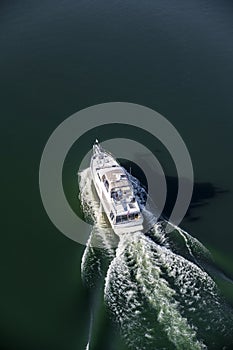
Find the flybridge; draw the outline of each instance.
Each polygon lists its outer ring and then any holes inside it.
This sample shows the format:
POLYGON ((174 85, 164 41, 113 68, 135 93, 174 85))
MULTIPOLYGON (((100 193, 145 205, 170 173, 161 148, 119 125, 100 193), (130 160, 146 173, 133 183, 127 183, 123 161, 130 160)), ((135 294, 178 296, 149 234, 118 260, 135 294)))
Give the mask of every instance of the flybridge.
POLYGON ((128 178, 126 171, 120 165, 111 154, 105 151, 96 141, 93 147, 93 155, 91 159, 91 170, 93 181, 95 187, 101 203, 112 227, 117 234, 125 232, 134 232, 142 229, 143 218, 140 209, 139 205, 135 197, 132 184, 128 178))

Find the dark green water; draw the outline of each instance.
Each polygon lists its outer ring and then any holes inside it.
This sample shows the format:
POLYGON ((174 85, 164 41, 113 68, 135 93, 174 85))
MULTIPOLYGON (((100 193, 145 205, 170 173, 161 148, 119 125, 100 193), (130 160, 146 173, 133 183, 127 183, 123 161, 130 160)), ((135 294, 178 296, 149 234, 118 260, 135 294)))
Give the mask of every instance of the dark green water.
MULTIPOLYGON (((2 134, 2 173, 3 177, 1 267, 0 329, 1 345, 3 349, 46 349, 69 350, 85 348, 89 322, 89 301, 86 290, 82 286, 80 274, 80 263, 84 248, 69 240, 56 230, 45 213, 39 194, 38 173, 41 154, 47 139, 60 122, 78 110, 101 102, 122 101, 138 103, 155 109, 173 123, 183 138, 189 150, 193 163, 196 185, 196 197, 188 217, 180 225, 207 246, 223 270, 233 276, 232 239, 232 154, 233 108, 232 101, 233 79, 233 25, 232 18, 233 6, 230 1, 176 1, 172 3, 165 1, 124 2, 120 1, 45 1, 41 3, 28 0, 6 2, 0 2, 0 67, 2 134)), ((69 194, 75 187, 75 175, 78 164, 70 162, 68 168, 69 194)), ((221 290, 233 304, 232 285, 219 280, 221 290)), ((111 337, 100 317, 100 336, 111 337)), ((166 167, 166 155, 162 151, 156 155, 166 167)), ((82 144, 82 152, 91 148, 87 137, 82 144)), ((120 345, 113 341, 112 349, 121 349, 120 345)), ((168 165, 169 177, 175 176, 168 165)), ((102 129, 102 139, 107 137, 102 129)), ((109 131, 114 135, 115 130, 109 131)))

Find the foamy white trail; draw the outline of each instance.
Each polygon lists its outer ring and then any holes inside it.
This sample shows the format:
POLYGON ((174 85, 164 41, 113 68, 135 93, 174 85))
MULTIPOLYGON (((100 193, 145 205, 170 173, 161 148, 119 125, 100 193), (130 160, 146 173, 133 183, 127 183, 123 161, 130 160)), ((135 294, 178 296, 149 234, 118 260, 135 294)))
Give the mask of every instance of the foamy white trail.
MULTIPOLYGON (((109 237, 105 232, 108 223, 100 213, 100 204, 91 185, 90 171, 88 169, 80 174, 81 178, 80 187, 82 204, 86 215, 95 223, 82 260, 82 275, 86 284, 91 288, 97 285, 97 281, 105 276, 104 298, 126 342, 130 348, 139 350, 148 349, 193 349, 219 349, 228 343, 233 331, 233 319, 232 312, 222 299, 214 282, 204 269, 202 263, 206 261, 210 264, 211 260, 210 254, 203 245, 187 233, 175 227, 169 235, 164 232, 165 222, 156 223, 148 233, 137 232, 133 234, 128 233, 121 235, 120 239, 114 235, 109 237), (101 242, 103 249, 99 250, 95 248, 97 242, 101 242)), ((150 220, 152 214, 148 213, 150 220)))

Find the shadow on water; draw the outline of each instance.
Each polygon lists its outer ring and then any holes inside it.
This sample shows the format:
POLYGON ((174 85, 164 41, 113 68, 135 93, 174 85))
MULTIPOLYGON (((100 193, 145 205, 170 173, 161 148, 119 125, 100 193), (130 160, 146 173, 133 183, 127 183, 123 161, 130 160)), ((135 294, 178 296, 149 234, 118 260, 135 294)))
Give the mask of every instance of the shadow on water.
MULTIPOLYGON (((215 197, 229 193, 229 191, 221 188, 217 186, 210 182, 201 182, 195 181, 193 187, 193 192, 191 201, 188 209, 185 215, 185 219, 189 221, 193 221, 200 220, 202 216, 197 216, 193 214, 193 209, 199 208, 208 205, 215 197)), ((166 202, 162 212, 162 217, 169 218, 174 207, 176 201, 178 190, 178 180, 176 176, 167 176, 165 175, 167 187, 167 193, 166 202)), ((120 159, 120 163, 124 166, 127 171, 137 178, 145 189, 146 193, 148 190, 148 183, 144 171, 136 164, 134 162, 123 159, 120 159)), ((154 169, 150 168, 145 161, 145 169, 147 169, 147 176, 153 178, 159 179, 159 175, 157 175, 154 169)), ((158 198, 155 191, 152 187, 150 190, 150 196, 155 204, 158 198)), ((187 179, 187 185, 190 179, 187 179)))
MULTIPOLYGON (((210 200, 220 195, 228 193, 229 191, 220 188, 209 182, 194 182, 192 198, 189 207, 185 216, 189 221, 195 221, 201 219, 201 216, 193 216, 192 210, 200 207, 208 205, 210 200)), ((168 190, 168 195, 166 203, 164 210, 164 215, 168 217, 173 209, 176 198, 178 186, 177 185, 177 178, 169 176, 166 177, 168 190)))

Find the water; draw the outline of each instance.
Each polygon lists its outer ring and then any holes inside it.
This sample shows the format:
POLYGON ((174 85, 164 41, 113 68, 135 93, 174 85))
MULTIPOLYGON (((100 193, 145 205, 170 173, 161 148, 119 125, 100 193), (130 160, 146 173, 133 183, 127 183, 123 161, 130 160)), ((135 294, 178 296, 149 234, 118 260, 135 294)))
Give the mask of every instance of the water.
MULTIPOLYGON (((1 280, 0 303, 0 335, 2 348, 29 350, 68 350, 85 349, 89 330, 89 297, 82 285, 80 267, 82 256, 85 248, 69 240, 54 227, 45 213, 40 197, 38 186, 38 171, 40 159, 45 143, 52 132, 64 119, 79 110, 98 103, 114 101, 132 102, 148 106, 162 114, 177 128, 188 148, 193 162, 195 178, 195 197, 188 215, 181 224, 182 228, 203 243, 211 252, 220 270, 201 254, 201 259, 214 278, 225 297, 233 304, 233 292, 230 280, 233 275, 232 249, 233 241, 231 220, 233 197, 232 137, 233 123, 232 93, 233 89, 232 2, 212 0, 194 1, 126 1, 55 0, 36 2, 31 0, 11 1, 1 0, 0 5, 0 74, 2 145, 2 192, 2 236, 0 258, 1 280)), ((143 131, 112 126, 98 128, 83 136, 70 151, 64 166, 64 189, 74 211, 80 206, 77 200, 77 167, 97 137, 102 142, 109 137, 130 137, 150 148, 160 161, 168 178, 171 192, 175 192, 175 170, 165 149, 143 131)), ((108 324, 107 312, 97 309, 99 328, 94 323, 93 328, 101 349, 115 350, 124 349, 124 345, 108 324)), ((178 232, 174 236, 169 249, 176 254, 184 254, 185 242, 178 232)), ((185 259, 191 259, 189 252, 185 249, 185 259)))
MULTIPOLYGON (((215 274, 220 273, 215 267, 209 252, 200 242, 184 231, 174 226, 172 233, 166 233, 165 228, 168 223, 164 220, 157 223, 147 232, 126 233, 121 235, 118 239, 116 248, 116 239, 106 229, 107 224, 100 213, 100 205, 92 185, 90 169, 86 169, 80 175, 80 193, 85 215, 92 220, 94 226, 82 259, 82 274, 85 285, 93 292, 103 293, 105 303, 114 321, 112 327, 118 329, 129 348, 141 350, 152 349, 230 349, 233 341, 233 308, 225 301, 211 275, 211 266, 215 268, 215 274), (101 242, 101 248, 95 248, 101 242)), ((88 344, 88 349, 95 349, 97 340, 92 335, 93 312, 92 314, 88 344)), ((92 306, 96 309, 96 299, 92 306)), ((94 312, 95 316, 98 319, 98 313, 94 312)))

